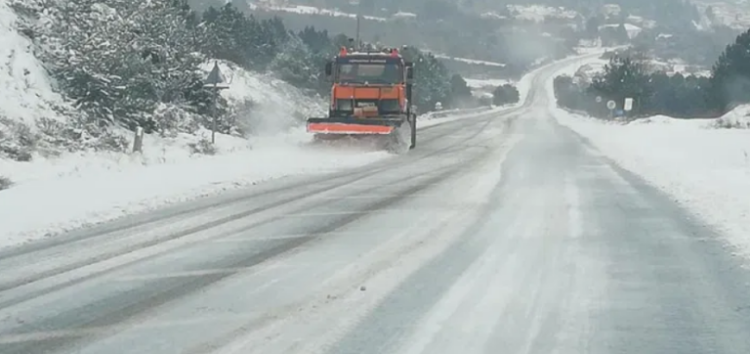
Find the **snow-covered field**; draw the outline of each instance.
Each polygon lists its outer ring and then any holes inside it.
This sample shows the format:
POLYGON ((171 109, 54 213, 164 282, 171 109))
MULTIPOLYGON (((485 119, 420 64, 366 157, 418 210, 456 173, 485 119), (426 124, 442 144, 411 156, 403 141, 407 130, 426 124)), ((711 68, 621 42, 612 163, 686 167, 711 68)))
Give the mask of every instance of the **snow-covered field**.
POLYGON ((540 22, 544 21, 546 17, 573 19, 579 14, 575 11, 566 9, 562 7, 554 7, 539 5, 507 5, 508 8, 515 18, 525 20, 540 22))
MULTIPOLYGON (((636 120, 627 124, 607 122, 571 113, 557 108, 552 98, 550 108, 559 122, 585 137, 604 154, 624 168, 643 177, 648 182, 663 190, 705 222, 722 231, 741 254, 750 257, 750 129, 717 129, 718 125, 750 128, 750 106, 741 107, 719 119, 680 120, 662 116, 636 120)), ((548 82, 547 91, 552 95, 552 83, 548 82)))
MULTIPOLYGON (((575 19, 578 14, 576 11, 571 10, 560 7, 554 7, 539 5, 508 5, 507 7, 515 19, 538 22, 542 22, 547 18, 552 18, 575 19)), ((344 12, 337 9, 327 9, 311 6, 291 4, 287 2, 271 1, 251 3, 249 5, 251 9, 256 10, 286 12, 299 14, 341 17, 356 19, 357 14, 344 12)), ((416 18, 418 15, 411 13, 399 11, 388 18, 381 16, 362 16, 364 19, 373 21, 384 22, 396 19, 409 19, 416 18)), ((489 12, 481 15, 484 18, 495 18, 502 19, 506 17, 493 12, 489 12)))
MULTIPOLYGON (((285 12, 309 15, 317 15, 339 17, 344 17, 353 19, 357 19, 357 14, 343 12, 338 10, 324 9, 310 6, 296 5, 282 5, 260 4, 249 4, 251 9, 255 10, 274 11, 285 12)), ((388 21, 388 18, 373 16, 362 16, 363 19, 374 21, 383 22, 388 21)))

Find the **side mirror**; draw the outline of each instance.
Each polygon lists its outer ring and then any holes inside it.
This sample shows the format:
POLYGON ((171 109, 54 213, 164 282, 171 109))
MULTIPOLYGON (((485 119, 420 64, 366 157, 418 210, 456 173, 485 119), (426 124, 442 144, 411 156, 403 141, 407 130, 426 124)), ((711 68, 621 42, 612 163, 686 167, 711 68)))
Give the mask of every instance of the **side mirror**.
POLYGON ((413 63, 406 63, 406 70, 407 78, 408 80, 412 80, 414 77, 414 68, 413 63))
POLYGON ((330 77, 332 75, 333 67, 332 69, 332 64, 331 62, 327 62, 325 68, 325 74, 330 77))

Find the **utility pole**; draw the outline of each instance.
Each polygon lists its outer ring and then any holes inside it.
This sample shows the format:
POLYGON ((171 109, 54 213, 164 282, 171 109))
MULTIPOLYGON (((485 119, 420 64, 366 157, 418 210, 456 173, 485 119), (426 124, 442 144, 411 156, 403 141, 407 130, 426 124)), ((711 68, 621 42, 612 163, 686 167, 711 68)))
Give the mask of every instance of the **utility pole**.
POLYGON ((349 3, 356 6, 357 6, 356 17, 356 35, 355 50, 359 50, 360 48, 360 40, 361 18, 361 11, 362 7, 361 0, 354 0, 349 3))
POLYGON ((360 36, 360 29, 361 17, 358 11, 356 22, 357 22, 356 27, 356 45, 357 50, 359 50, 360 36))

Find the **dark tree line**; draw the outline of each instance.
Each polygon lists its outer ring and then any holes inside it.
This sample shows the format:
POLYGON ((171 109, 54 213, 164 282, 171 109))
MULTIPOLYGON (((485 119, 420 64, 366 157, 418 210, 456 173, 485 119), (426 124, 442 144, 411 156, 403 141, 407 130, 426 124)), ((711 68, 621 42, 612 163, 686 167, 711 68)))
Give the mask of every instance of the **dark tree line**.
POLYGON ((520 98, 520 94, 516 87, 512 85, 508 84, 503 85, 499 86, 493 91, 493 104, 498 105, 503 105, 517 103, 520 98))
POLYGON ((685 76, 681 74, 670 76, 662 72, 651 73, 644 61, 633 57, 616 55, 611 58, 603 74, 597 77, 590 83, 576 76, 559 76, 554 81, 555 94, 559 105, 572 109, 587 112, 595 116, 605 117, 610 113, 604 103, 613 99, 618 104, 617 108, 622 110, 625 98, 633 98, 634 102, 633 109, 630 115, 636 117, 655 115, 666 115, 679 118, 716 117, 741 104, 750 103, 750 30, 738 36, 733 44, 727 46, 713 67, 711 77, 685 76))

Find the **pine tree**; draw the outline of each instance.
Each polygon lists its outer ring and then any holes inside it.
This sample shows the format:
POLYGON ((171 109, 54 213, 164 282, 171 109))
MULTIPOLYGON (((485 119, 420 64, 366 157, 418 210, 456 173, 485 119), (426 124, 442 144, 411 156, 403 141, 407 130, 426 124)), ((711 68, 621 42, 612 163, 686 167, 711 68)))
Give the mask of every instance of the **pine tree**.
POLYGON ((316 72, 320 70, 309 65, 312 63, 310 51, 300 38, 296 37, 292 37, 281 47, 279 53, 270 65, 270 69, 277 73, 280 78, 294 85, 304 86, 314 81, 317 77, 316 72))
POLYGON ((712 77, 710 81, 710 88, 707 97, 710 106, 722 113, 732 108, 737 105, 750 102, 750 29, 737 37, 735 43, 728 45, 717 61, 712 70, 712 77))
POLYGON ((159 102, 187 105, 183 92, 200 78, 195 71, 202 58, 193 54, 195 38, 187 26, 184 4, 174 0, 123 0, 111 1, 106 4, 91 0, 81 0, 76 2, 60 1, 51 2, 47 12, 52 18, 38 42, 47 49, 43 57, 66 92, 90 118, 90 123, 101 127, 115 123, 131 127, 137 124, 148 127, 156 127, 157 123, 150 117, 159 102))
POLYGON ((625 98, 633 98, 638 107, 647 105, 652 96, 652 92, 651 87, 644 63, 636 60, 630 57, 625 57, 614 55, 604 69, 605 71, 603 75, 594 79, 590 87, 592 95, 614 100, 622 107, 625 98))

